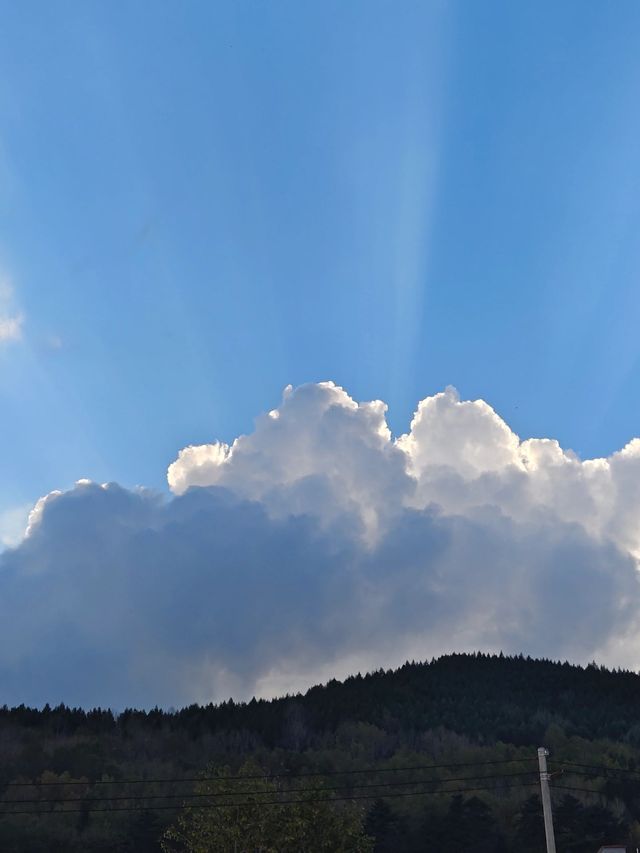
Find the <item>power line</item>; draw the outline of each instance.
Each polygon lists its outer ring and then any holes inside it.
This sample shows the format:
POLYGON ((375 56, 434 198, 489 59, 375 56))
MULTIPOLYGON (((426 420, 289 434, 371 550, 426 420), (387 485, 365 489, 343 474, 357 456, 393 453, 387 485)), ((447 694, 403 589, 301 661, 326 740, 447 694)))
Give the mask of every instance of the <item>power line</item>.
MULTIPOLYGON (((363 800, 398 798, 406 797, 479 792, 480 791, 491 791, 538 786, 537 782, 513 784, 499 786, 488 786, 468 787, 456 789, 437 789, 422 791, 385 794, 382 798, 379 794, 332 797, 331 799, 315 798, 287 800, 255 801, 207 804, 197 805, 197 810, 235 807, 248 807, 278 806, 324 802, 363 800)), ((151 810, 143 807, 123 807, 117 806, 112 808, 102 807, 89 809, 81 808, 39 811, 34 809, 28 810, 9 810, 0 812, 0 816, 25 815, 57 815, 77 813, 102 812, 142 812, 151 810)), ((184 807, 180 805, 155 806, 152 811, 171 810, 176 810, 184 807)))
MULTIPOLYGON (((632 774, 630 775, 640 776, 640 771, 631 769, 610 767, 603 765, 593 765, 577 763, 577 762, 568 761, 566 762, 561 762, 562 766, 576 767, 594 771, 602 770, 606 774, 614 773, 621 774, 632 774)), ((607 777, 610 778, 617 778, 615 777, 607 777)), ((605 775, 603 778, 607 778, 605 775)))
MULTIPOLYGON (((295 773, 265 773, 249 775, 224 777, 226 781, 233 781, 259 779, 273 779, 284 778, 289 779, 313 777, 317 778, 330 776, 406 772, 464 767, 474 767, 502 765, 535 761, 535 758, 516 758, 492 761, 472 762, 461 762, 445 764, 437 764, 402 767, 375 768, 348 770, 338 770, 295 773)), ((6 787, 29 787, 84 786, 132 784, 168 784, 193 783, 207 781, 219 781, 223 777, 215 776, 200 776, 198 777, 179 777, 159 779, 137 779, 82 781, 63 781, 59 780, 48 782, 9 782, 6 787)))
POLYGON ((598 790, 578 787, 574 786, 566 786, 552 785, 552 790, 563 790, 594 794, 599 796, 603 796, 607 798, 607 796, 605 792, 598 790))
POLYGON ((640 779, 626 779, 623 777, 610 775, 598 772, 587 772, 579 770, 575 770, 568 768, 563 768, 552 775, 574 775, 594 780, 599 779, 610 781, 621 782, 626 785, 635 786, 640 785, 640 779))
MULTIPOLYGON (((12 800, 0 800, 0 806, 27 803, 31 804, 89 802, 142 801, 162 799, 183 799, 254 795, 272 795, 276 793, 292 794, 305 793, 319 793, 349 789, 394 788, 404 786, 414 786, 424 784, 446 784, 459 782, 492 779, 499 780, 524 776, 533 774, 537 771, 522 771, 514 773, 502 774, 493 776, 485 775, 458 777, 447 779, 423 779, 373 783, 339 785, 308 788, 293 788, 280 791, 251 789, 247 790, 182 794, 162 794, 103 796, 90 798, 84 797, 45 799, 40 798, 12 800)), ((220 777, 220 781, 226 781, 224 777, 220 777)))

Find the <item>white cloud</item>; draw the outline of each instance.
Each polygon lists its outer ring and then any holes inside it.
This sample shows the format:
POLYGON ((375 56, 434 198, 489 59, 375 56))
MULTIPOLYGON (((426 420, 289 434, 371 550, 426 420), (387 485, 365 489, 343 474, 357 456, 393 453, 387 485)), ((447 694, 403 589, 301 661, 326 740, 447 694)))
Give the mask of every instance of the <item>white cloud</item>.
POLYGON ((20 544, 24 537, 29 517, 32 510, 31 505, 21 505, 23 506, 13 507, 0 511, 0 551, 2 548, 15 547, 20 544))
POLYGON ((383 402, 356 403, 343 389, 329 382, 286 389, 280 407, 258 418, 253 432, 231 443, 184 448, 169 468, 168 479, 175 496, 167 500, 150 492, 80 481, 71 491, 54 493, 39 501, 29 519, 29 535, 17 548, 0 555, 0 675, 8 701, 60 701, 109 704, 166 704, 223 698, 231 689, 238 697, 300 687, 333 673, 392 664, 456 649, 498 649, 638 666, 640 645, 636 639, 640 542, 640 440, 606 459, 582 461, 547 438, 521 441, 484 401, 460 401, 453 388, 421 402, 408 434, 394 440, 387 427, 383 402))
POLYGON ((24 318, 21 314, 13 315, 0 316, 0 343, 4 342, 17 341, 22 338, 22 330, 24 318))
POLYGON ((9 280, 6 277, 0 278, 0 344, 8 342, 21 340, 24 321, 24 315, 11 309, 11 305, 13 294, 13 288, 9 280))
POLYGON ((244 498, 261 501, 272 515, 309 512, 321 520, 331 520, 344 511, 352 511, 370 531, 390 511, 389 488, 403 500, 415 488, 405 469, 405 456, 393 441, 385 419, 386 405, 379 401, 358 404, 341 388, 330 382, 300 387, 294 392, 287 386, 280 408, 258 418, 254 433, 236 439, 231 446, 216 444, 186 448, 168 468, 169 487, 177 494, 182 494, 190 486, 225 486, 244 498))
POLYGON ((434 503, 447 513, 467 514, 489 504, 515 520, 528 521, 532 515, 551 514, 560 521, 580 524, 588 534, 611 541, 640 558, 640 438, 608 458, 582 461, 550 439, 521 440, 485 401, 461 401, 453 387, 420 402, 409 432, 394 441, 385 421, 386 406, 379 401, 358 404, 331 382, 288 391, 276 413, 258 419, 254 433, 236 439, 232 446, 216 444, 186 448, 169 467, 168 482, 173 492, 180 495, 190 486, 222 485, 247 498, 260 500, 273 515, 312 510, 320 519, 347 505, 358 511, 363 520, 382 520, 402 507, 423 509, 434 503), (304 485, 320 477, 330 491, 332 501, 312 505, 312 494, 302 504, 304 485))
POLYGON ((422 473, 430 468, 451 467, 466 480, 470 480, 485 472, 500 471, 512 465, 521 466, 521 461, 518 455, 519 439, 485 401, 460 401, 456 390, 450 386, 444 392, 421 401, 412 422, 409 434, 401 437, 398 443, 407 455, 412 473, 419 479, 422 473))

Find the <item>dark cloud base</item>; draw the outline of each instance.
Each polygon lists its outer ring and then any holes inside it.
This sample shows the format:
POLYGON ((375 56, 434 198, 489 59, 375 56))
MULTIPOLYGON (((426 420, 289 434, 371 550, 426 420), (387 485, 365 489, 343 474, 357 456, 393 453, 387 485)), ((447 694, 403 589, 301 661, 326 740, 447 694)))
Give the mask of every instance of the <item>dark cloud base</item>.
POLYGON ((466 516, 445 514, 435 506, 420 510, 400 507, 390 514, 374 544, 363 539, 361 517, 344 511, 329 522, 307 514, 271 517, 260 503, 243 500, 222 487, 192 488, 170 501, 150 492, 86 483, 46 499, 38 521, 22 544, 0 554, 0 681, 4 703, 64 703, 88 707, 167 706, 277 692, 282 683, 303 688, 329 672, 392 665, 453 650, 489 649, 587 661, 634 632, 638 587, 634 560, 609 542, 592 539, 581 526, 538 515, 527 523, 515 522, 490 505, 466 516))

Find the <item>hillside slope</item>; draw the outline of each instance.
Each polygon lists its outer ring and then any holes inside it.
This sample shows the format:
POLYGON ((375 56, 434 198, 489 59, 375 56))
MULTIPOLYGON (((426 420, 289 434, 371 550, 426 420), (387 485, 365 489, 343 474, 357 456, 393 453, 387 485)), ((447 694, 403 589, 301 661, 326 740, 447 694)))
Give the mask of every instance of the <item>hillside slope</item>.
MULTIPOLYGON (((191 778, 206 768, 228 766, 232 774, 249 758, 271 774, 318 773, 318 784, 333 778, 332 796, 355 796, 377 850, 457 850, 473 842, 475 850, 538 851, 542 826, 536 796, 536 748, 543 743, 551 750, 551 770, 564 772, 554 780, 558 831, 566 849, 579 853, 598 849, 597 842, 638 839, 640 810, 640 677, 634 673, 499 655, 461 654, 332 682, 298 695, 277 699, 184 708, 178 712, 128 710, 118 715, 105 710, 0 708, 0 782, 4 790, 2 811, 17 810, 7 802, 23 798, 103 798, 96 805, 112 808, 115 794, 123 811, 92 813, 83 800, 79 814, 7 815, 0 819, 0 845, 3 850, 159 850, 158 837, 176 815, 158 795, 172 793, 178 801, 192 790, 175 780, 191 778), (26 787, 25 782, 56 782, 87 780, 87 785, 26 787), (128 785, 121 780, 174 780, 152 785, 128 785), (90 785, 97 780, 116 780, 113 787, 90 785), (419 793, 444 789, 461 795, 419 793)), ((23 806, 23 810, 61 808, 59 803, 23 806)))

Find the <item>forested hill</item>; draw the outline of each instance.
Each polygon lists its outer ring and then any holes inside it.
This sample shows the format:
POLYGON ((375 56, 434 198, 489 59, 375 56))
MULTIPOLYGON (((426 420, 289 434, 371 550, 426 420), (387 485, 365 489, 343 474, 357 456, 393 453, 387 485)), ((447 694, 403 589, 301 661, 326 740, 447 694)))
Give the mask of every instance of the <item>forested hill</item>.
MULTIPOLYGON (((202 774, 250 774, 274 780, 273 796, 290 796, 296 778, 314 776, 313 790, 327 784, 328 802, 335 815, 349 814, 377 851, 458 853, 469 848, 480 853, 539 853, 544 844, 540 806, 536 791, 536 747, 548 746, 553 779, 559 850, 592 853, 607 840, 640 845, 640 676, 633 673, 498 655, 458 654, 317 686, 303 694, 276 699, 191 707, 176 711, 128 710, 116 715, 110 711, 55 708, 0 707, 0 849, 9 853, 57 851, 160 851, 166 841, 180 819, 186 796, 193 796, 202 774), (345 792, 356 797, 351 805, 339 799, 345 792)), ((237 830, 238 810, 204 812, 224 823, 231 834, 237 830)))
POLYGON ((478 743, 489 744, 498 741, 522 746, 539 744, 551 722, 562 727, 566 735, 588 739, 609 738, 640 746, 640 676, 630 671, 611 671, 593 664, 584 667, 520 656, 476 654, 451 654, 426 663, 408 663, 395 670, 381 670, 313 687, 305 693, 277 699, 190 706, 178 711, 127 710, 116 716, 109 711, 70 709, 63 706, 38 710, 22 707, 0 709, 0 724, 10 724, 62 734, 126 733, 130 728, 181 731, 196 736, 209 732, 253 732, 265 746, 275 747, 286 737, 293 720, 300 736, 303 727, 309 734, 334 731, 342 724, 350 722, 368 723, 388 732, 424 731, 440 727, 465 736, 478 743))
POLYGON ((214 707, 184 709, 175 716, 177 726, 218 726, 257 730, 271 745, 278 741, 287 720, 287 710, 293 706, 311 730, 332 730, 348 721, 366 722, 388 731, 422 731, 442 727, 482 743, 501 741, 518 745, 539 745, 550 723, 554 722, 563 727, 567 735, 577 735, 589 739, 606 737, 640 742, 640 675, 627 671, 611 671, 592 665, 585 667, 528 658, 479 654, 446 655, 429 663, 408 663, 396 670, 380 671, 312 688, 303 696, 238 705, 229 703, 214 707))

